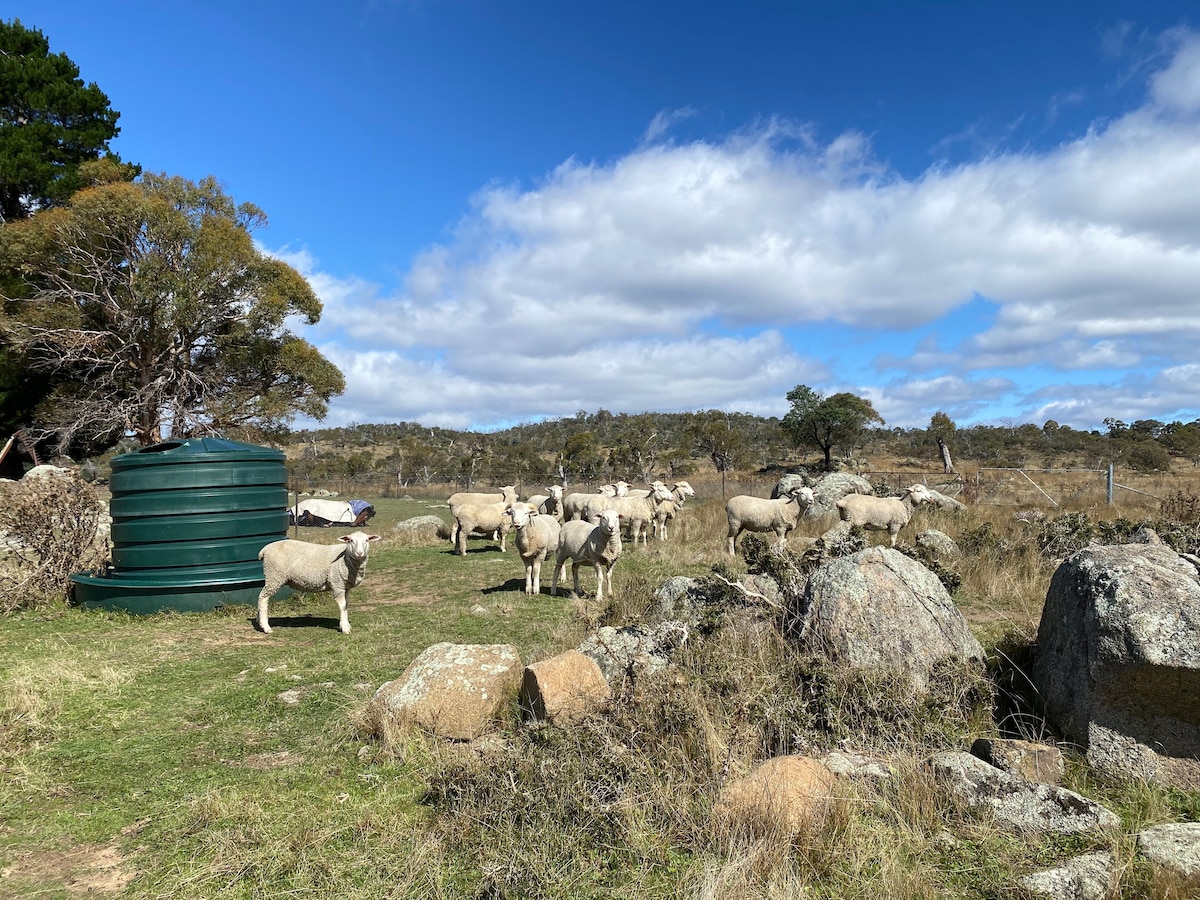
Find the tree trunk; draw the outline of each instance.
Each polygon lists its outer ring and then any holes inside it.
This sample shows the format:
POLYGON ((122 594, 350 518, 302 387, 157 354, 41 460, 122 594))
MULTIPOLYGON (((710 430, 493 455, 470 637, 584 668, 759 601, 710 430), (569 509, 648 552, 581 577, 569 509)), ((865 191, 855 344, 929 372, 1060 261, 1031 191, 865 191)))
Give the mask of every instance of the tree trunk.
POLYGON ((954 469, 949 449, 942 437, 937 440, 943 463, 944 469, 944 473, 949 474, 954 473, 954 469))

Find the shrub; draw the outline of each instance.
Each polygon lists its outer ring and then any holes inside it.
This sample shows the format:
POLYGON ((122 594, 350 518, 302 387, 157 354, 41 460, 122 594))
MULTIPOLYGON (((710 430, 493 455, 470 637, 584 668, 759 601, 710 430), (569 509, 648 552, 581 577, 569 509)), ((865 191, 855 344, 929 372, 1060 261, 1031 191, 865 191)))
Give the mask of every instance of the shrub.
POLYGON ((6 486, 0 493, 0 529, 11 552, 0 569, 0 613, 23 608, 35 608, 66 600, 70 573, 99 566, 104 554, 95 541, 101 506, 93 487, 73 475, 22 479, 6 486))

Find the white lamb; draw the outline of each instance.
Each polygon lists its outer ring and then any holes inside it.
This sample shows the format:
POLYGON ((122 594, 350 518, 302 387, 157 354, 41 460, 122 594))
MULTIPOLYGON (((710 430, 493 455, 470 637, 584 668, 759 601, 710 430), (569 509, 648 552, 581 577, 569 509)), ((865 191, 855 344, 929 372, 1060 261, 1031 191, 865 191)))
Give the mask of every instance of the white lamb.
POLYGON ((557 553, 560 534, 560 524, 552 514, 543 514, 529 504, 518 503, 506 511, 506 515, 510 518, 515 535, 516 549, 525 565, 525 594, 540 594, 540 571, 543 560, 551 553, 557 553))
POLYGON ((501 553, 506 552, 506 537, 512 521, 505 512, 513 506, 515 501, 507 499, 496 503, 478 504, 466 504, 458 507, 455 513, 455 526, 453 532, 455 551, 458 555, 465 556, 468 537, 473 534, 491 534, 494 539, 499 538, 501 553))
POLYGON ((891 544, 894 548, 900 529, 908 523, 915 506, 933 501, 933 497, 924 485, 919 483, 907 487, 899 498, 888 497, 884 498, 859 494, 849 494, 837 502, 840 520, 867 530, 888 530, 891 544))
POLYGON ((558 580, 565 575, 566 560, 572 560, 573 596, 580 594, 579 565, 586 564, 595 567, 597 574, 596 601, 602 603, 606 581, 610 596, 613 591, 611 582, 612 570, 622 551, 619 516, 614 510, 607 510, 600 514, 599 523, 595 525, 582 519, 565 522, 561 528, 552 587, 552 595, 557 595, 558 580))
POLYGON ((788 532, 793 530, 806 509, 813 504, 815 498, 811 489, 805 486, 797 486, 792 491, 777 499, 767 499, 744 495, 740 495, 730 498, 726 505, 726 512, 728 524, 728 553, 734 556, 736 540, 742 531, 773 532, 777 535, 779 546, 786 546, 788 532))
POLYGON ((356 531, 338 538, 340 544, 326 545, 288 539, 268 543, 258 554, 263 563, 265 584, 258 598, 258 625, 265 634, 273 633, 269 624, 268 601, 284 583, 294 590, 305 592, 331 591, 339 610, 339 630, 346 635, 351 631, 347 611, 348 596, 351 589, 361 583, 365 573, 371 543, 382 539, 379 535, 356 531))

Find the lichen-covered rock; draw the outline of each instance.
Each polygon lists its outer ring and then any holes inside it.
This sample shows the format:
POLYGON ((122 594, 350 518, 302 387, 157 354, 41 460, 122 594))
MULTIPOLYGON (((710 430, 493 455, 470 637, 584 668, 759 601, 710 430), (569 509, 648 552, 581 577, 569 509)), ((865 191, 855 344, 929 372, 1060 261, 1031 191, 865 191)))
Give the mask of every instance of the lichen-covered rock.
POLYGON ((956 542, 943 532, 935 529, 929 529, 919 533, 915 540, 916 547, 924 554, 928 554, 929 558, 936 560, 945 560, 956 559, 961 555, 960 550, 956 542))
POLYGON ((830 473, 821 477, 811 485, 814 493, 814 502, 805 512, 805 518, 814 519, 837 513, 837 501, 850 494, 874 495, 874 489, 870 482, 861 476, 848 473, 830 473))
POLYGON ((467 645, 444 642, 427 648, 409 666, 400 678, 384 683, 376 692, 373 700, 383 714, 391 716, 401 724, 413 724, 427 729, 438 736, 462 740, 474 739, 486 731, 508 703, 514 700, 521 682, 523 667, 517 649, 509 645, 467 645))
POLYGON ((1089 764, 1114 777, 1146 778, 1187 789, 1200 789, 1200 612, 1200 585, 1195 568, 1165 545, 1131 544, 1087 547, 1064 560, 1052 578, 1038 632, 1038 649, 1032 669, 1033 680, 1045 701, 1047 716, 1067 738, 1087 747, 1089 764))
POLYGON ((578 650, 598 665, 608 684, 616 691, 627 678, 644 678, 662 672, 670 663, 671 654, 687 640, 689 630, 685 624, 677 621, 667 621, 651 627, 634 625, 618 628, 609 626, 601 627, 581 644, 578 650))
POLYGON ((714 817, 719 821, 756 830, 767 829, 780 833, 797 833, 823 822, 835 798, 836 778, 820 761, 811 758, 793 755, 778 757, 768 760, 744 778, 729 782, 721 792, 714 807, 714 817))
POLYGON ((1018 831, 1040 833, 1074 833, 1119 826, 1120 820, 1117 815, 1094 801, 1061 787, 1030 781, 1005 772, 968 753, 951 751, 934 755, 928 763, 940 782, 971 807, 990 809, 997 820, 1018 831))
POLYGON ((801 640, 808 648, 824 653, 833 663, 853 669, 890 671, 905 675, 914 691, 923 692, 933 666, 949 659, 982 664, 983 649, 937 576, 919 563, 891 548, 870 548, 846 557, 832 560, 819 567, 809 579, 803 599, 801 640))
POLYGON ((1029 894, 1049 900, 1106 900, 1113 895, 1117 874, 1114 857, 1110 852, 1099 851, 1072 858, 1055 867, 1035 872, 1020 879, 1020 884, 1029 894))
POLYGON ((681 576, 674 576, 663 582, 653 593, 653 601, 646 613, 646 620, 653 625, 667 621, 683 621, 693 628, 699 624, 705 600, 699 594, 700 583, 697 579, 681 576))
POLYGON ((1196 883, 1195 887, 1200 888, 1200 823, 1190 822, 1186 823, 1172 823, 1155 826, 1140 831, 1137 836, 1138 850, 1155 866, 1196 883))
POLYGON ((521 707, 527 716, 536 720, 567 724, 578 721, 600 707, 611 698, 611 690, 600 669, 594 661, 578 651, 572 650, 525 667, 520 696, 521 707))

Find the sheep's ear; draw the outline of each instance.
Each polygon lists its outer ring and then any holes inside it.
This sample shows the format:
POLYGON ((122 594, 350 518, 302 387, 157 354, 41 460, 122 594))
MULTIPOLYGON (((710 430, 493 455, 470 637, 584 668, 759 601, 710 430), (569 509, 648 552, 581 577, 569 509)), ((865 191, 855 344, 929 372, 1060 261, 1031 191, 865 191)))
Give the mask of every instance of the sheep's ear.
POLYGON ((348 535, 341 535, 343 536, 339 536, 338 540, 342 542, 349 542, 350 540, 350 536, 348 535))
POLYGON ((370 542, 378 541, 382 539, 382 535, 372 534, 367 536, 367 540, 370 542))

